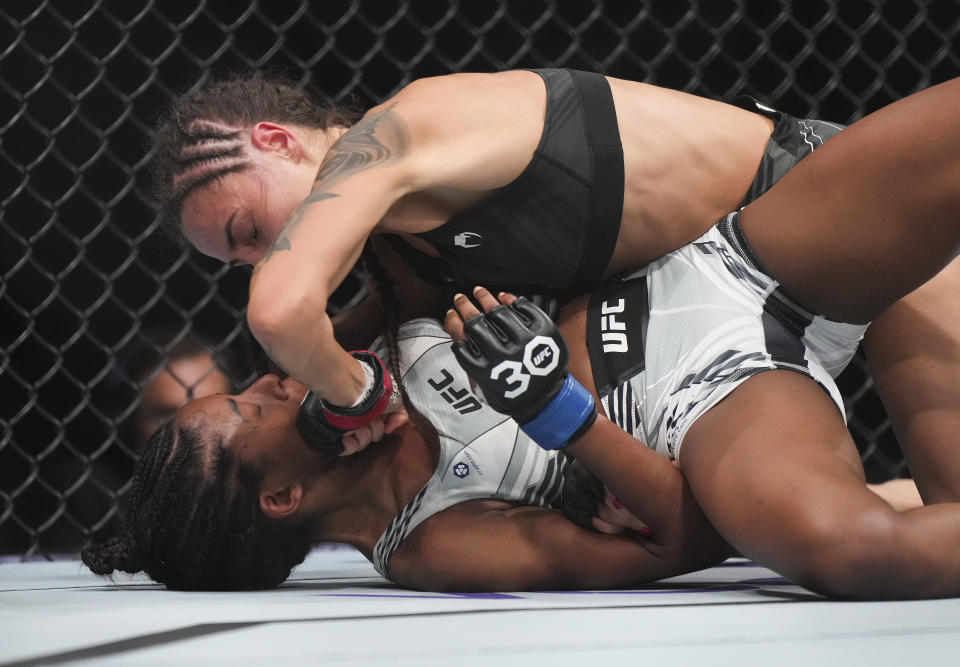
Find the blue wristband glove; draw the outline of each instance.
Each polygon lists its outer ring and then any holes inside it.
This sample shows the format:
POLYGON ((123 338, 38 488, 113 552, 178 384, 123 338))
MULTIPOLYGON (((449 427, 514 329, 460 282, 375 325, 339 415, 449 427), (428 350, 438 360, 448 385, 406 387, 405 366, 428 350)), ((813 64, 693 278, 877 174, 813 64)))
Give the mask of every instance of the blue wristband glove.
POLYGON ((465 324, 466 341, 454 343, 453 350, 460 364, 482 390, 487 402, 498 411, 516 419, 524 432, 545 449, 560 449, 583 434, 596 419, 597 411, 593 396, 568 373, 569 350, 550 317, 523 297, 508 306, 499 306, 482 315, 474 317, 465 324))
POLYGON ((547 406, 532 420, 521 425, 521 429, 544 449, 552 450, 562 448, 582 435, 595 421, 597 414, 597 409, 592 395, 579 383, 568 373, 561 389, 547 406))

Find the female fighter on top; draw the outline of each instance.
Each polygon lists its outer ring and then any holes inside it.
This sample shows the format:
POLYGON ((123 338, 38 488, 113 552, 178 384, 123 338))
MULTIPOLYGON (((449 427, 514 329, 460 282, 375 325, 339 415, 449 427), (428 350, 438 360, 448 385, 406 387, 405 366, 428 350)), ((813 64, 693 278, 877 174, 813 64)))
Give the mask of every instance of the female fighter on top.
POLYGON ((585 292, 615 273, 641 266, 695 239, 721 217, 765 189, 788 168, 840 128, 826 123, 795 119, 752 103, 750 110, 644 84, 566 69, 453 75, 415 81, 354 124, 349 114, 320 110, 300 91, 255 78, 220 84, 176 101, 169 118, 156 130, 154 189, 168 219, 181 226, 185 237, 202 252, 225 262, 255 264, 247 315, 253 333, 277 363, 327 401, 332 415, 347 413, 336 423, 356 425, 374 408, 372 375, 379 372, 350 357, 335 341, 326 300, 355 263, 371 233, 388 233, 396 250, 426 277, 464 289, 476 283, 559 293, 585 292))
MULTIPOLYGON (((254 331, 278 362, 334 405, 355 405, 369 383, 367 372, 334 343, 325 301, 354 260, 368 233, 383 232, 422 275, 465 289, 477 283, 517 290, 525 286, 573 292, 595 286, 599 279, 643 264, 700 236, 723 215, 758 195, 838 128, 828 123, 792 118, 753 104, 750 111, 649 85, 576 72, 547 70, 447 76, 417 81, 358 121, 357 114, 316 104, 303 91, 255 77, 214 84, 177 100, 155 135, 154 192, 165 218, 203 252, 226 261, 257 264, 248 312, 254 331), (444 257, 429 268, 413 248, 444 257)), ((912 471, 923 475, 925 500, 960 499, 960 477, 955 466, 932 465, 940 443, 960 429, 960 412, 952 409, 959 399, 960 347, 953 327, 939 324, 957 310, 952 296, 960 280, 937 278, 873 325, 865 338, 872 369, 883 354, 876 381, 902 441, 911 441, 907 456, 912 471), (922 332, 924 345, 904 345, 904 328, 914 342, 922 332)), ((408 314, 425 314, 421 284, 404 279, 398 283, 408 314)), ((352 416, 370 409, 370 401, 360 401, 352 416)))

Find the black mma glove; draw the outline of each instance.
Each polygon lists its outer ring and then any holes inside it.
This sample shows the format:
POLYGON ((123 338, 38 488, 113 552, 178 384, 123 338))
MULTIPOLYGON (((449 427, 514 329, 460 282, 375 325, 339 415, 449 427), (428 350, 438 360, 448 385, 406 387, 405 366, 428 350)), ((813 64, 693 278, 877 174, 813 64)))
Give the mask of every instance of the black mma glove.
POLYGON ((531 294, 523 296, 528 299, 545 313, 552 321, 556 321, 559 311, 559 302, 557 298, 544 294, 531 294))
POLYGON ((454 342, 453 351, 460 364, 481 389, 488 403, 497 410, 516 419, 525 433, 545 449, 561 449, 584 433, 595 420, 598 412, 592 395, 567 373, 569 351, 559 332, 546 314, 522 296, 509 306, 497 306, 485 314, 471 318, 464 326, 467 341, 454 342))
POLYGON ((393 392, 393 382, 390 374, 379 357, 369 351, 352 351, 352 356, 373 370, 373 386, 360 404, 354 407, 342 407, 329 404, 313 392, 309 392, 303 399, 296 418, 296 426, 308 444, 314 448, 331 456, 337 456, 344 451, 342 440, 343 435, 364 426, 383 414, 390 402, 393 392))
POLYGON ((598 515, 598 507, 605 501, 605 488, 603 483, 578 460, 569 464, 563 475, 563 484, 559 501, 556 506, 569 520, 581 527, 598 533, 591 520, 598 515))

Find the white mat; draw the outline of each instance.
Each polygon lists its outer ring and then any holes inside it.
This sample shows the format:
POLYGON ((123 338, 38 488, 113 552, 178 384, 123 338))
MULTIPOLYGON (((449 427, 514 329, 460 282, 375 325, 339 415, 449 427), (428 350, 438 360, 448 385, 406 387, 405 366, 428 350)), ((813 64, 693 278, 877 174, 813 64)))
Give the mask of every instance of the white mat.
POLYGON ((557 666, 628 665, 808 665, 960 665, 960 599, 922 602, 847 603, 825 601, 765 569, 740 561, 630 591, 511 593, 488 595, 418 593, 385 583, 362 556, 348 547, 315 551, 286 584, 276 590, 252 593, 183 593, 167 591, 140 577, 118 576, 114 583, 94 577, 76 562, 0 564, 0 667, 24 664, 164 665, 380 665, 403 666, 492 665, 557 666))

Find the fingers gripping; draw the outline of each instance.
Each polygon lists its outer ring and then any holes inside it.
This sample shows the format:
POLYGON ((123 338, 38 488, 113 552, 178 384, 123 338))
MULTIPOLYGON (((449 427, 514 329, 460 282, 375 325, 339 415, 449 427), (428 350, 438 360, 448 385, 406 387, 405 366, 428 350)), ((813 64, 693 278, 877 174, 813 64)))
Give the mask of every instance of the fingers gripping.
POLYGON ((532 303, 521 297, 505 305, 498 303, 487 290, 478 287, 473 293, 486 312, 485 316, 477 314, 476 308, 461 294, 454 301, 460 318, 465 319, 464 332, 466 340, 454 343, 454 352, 458 360, 482 392, 488 403, 497 410, 516 419, 525 433, 546 450, 561 448, 580 437, 593 423, 597 414, 593 396, 570 376, 567 369, 569 354, 566 344, 550 318, 532 303))
MULTIPOLYGON (((343 407, 329 405, 318 395, 312 392, 306 394, 296 417, 296 426, 309 445, 330 456, 338 456, 346 451, 343 436, 349 432, 362 429, 378 418, 390 408, 395 391, 391 376, 382 361, 373 353, 366 351, 355 351, 350 354, 372 370, 372 386, 366 395, 357 406, 343 407)), ((352 448, 357 449, 362 436, 355 436, 349 444, 352 448)))
POLYGON ((490 323, 494 333, 501 337, 500 342, 504 344, 522 345, 533 335, 529 318, 523 316, 521 309, 527 301, 521 298, 509 306, 500 305, 493 308, 488 312, 485 319, 490 323))
POLYGON ((553 323, 535 306, 522 297, 508 306, 500 305, 492 308, 483 316, 475 316, 467 321, 464 328, 467 341, 454 343, 454 352, 464 369, 479 384, 488 400, 497 410, 513 416, 522 424, 535 417, 556 394, 566 378, 568 354, 565 343, 553 323))
POLYGON ((511 307, 517 316, 521 317, 525 322, 528 329, 538 331, 544 331, 555 332, 559 335, 552 319, 549 314, 539 307, 534 302, 522 297, 512 301, 511 307))

